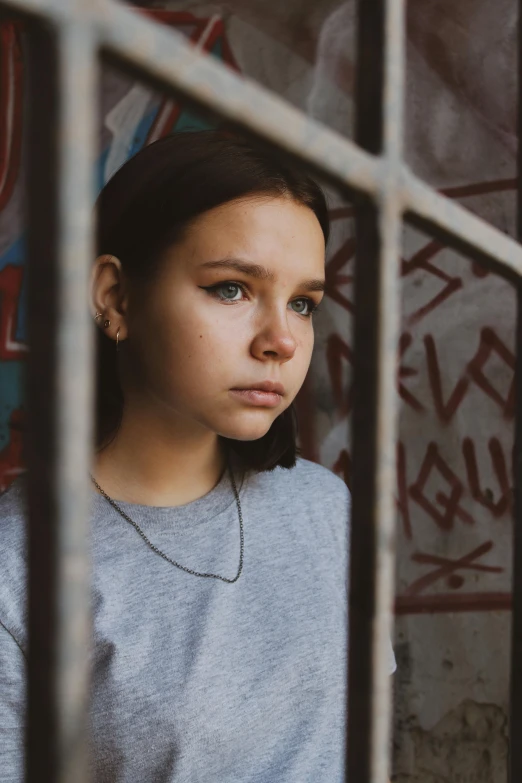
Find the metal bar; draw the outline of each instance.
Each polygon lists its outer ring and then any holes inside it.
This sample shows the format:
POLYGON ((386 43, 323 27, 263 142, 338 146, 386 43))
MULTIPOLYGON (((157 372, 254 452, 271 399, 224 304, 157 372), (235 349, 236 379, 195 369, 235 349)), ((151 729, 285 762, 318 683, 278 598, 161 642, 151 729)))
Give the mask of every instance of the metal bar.
MULTIPOLYGON (((510 669, 510 695, 508 780, 512 783, 522 780, 522 755, 519 750, 522 739, 522 671, 520 664, 522 653, 522 282, 519 278, 516 283, 517 297, 516 351, 515 384, 516 403, 515 410, 515 430, 513 468, 514 494, 513 528, 511 648, 510 669)), ((522 54, 522 0, 517 3, 518 11, 518 31, 517 42, 518 76, 517 116, 518 132, 517 171, 517 239, 522 242, 522 54)))
MULTIPOLYGON (((74 19, 95 26, 105 48, 113 52, 143 77, 147 75, 167 90, 175 90, 189 100, 226 118, 299 159, 333 184, 349 191, 350 195, 362 194, 376 199, 386 177, 386 161, 374 157, 358 146, 310 118, 258 84, 237 74, 211 56, 195 49, 183 36, 141 15, 134 10, 112 0, 0 0, 0 6, 58 20, 74 19)), ((403 197, 410 221, 466 253, 494 271, 509 277, 522 275, 522 249, 519 244, 451 200, 439 194, 412 174, 404 165, 401 173, 403 197)), ((373 54, 367 67, 374 68, 373 54)))
POLYGON ((30 783, 86 783, 88 779, 87 728, 88 690, 88 666, 91 634, 90 617, 90 578, 87 543, 92 421, 93 369, 93 328, 86 303, 92 255, 92 205, 94 200, 95 122, 95 50, 90 29, 82 24, 65 24, 56 29, 37 23, 30 34, 28 157, 29 168, 28 199, 29 358, 27 391, 29 428, 27 447, 29 514, 29 626, 28 723, 26 737, 26 780, 30 783))
POLYGON ((100 30, 100 38, 104 46, 141 70, 146 71, 165 88, 173 87, 187 98, 238 125, 245 130, 291 154, 337 184, 364 194, 376 193, 378 162, 350 141, 291 106, 288 102, 248 78, 240 76, 226 66, 187 43, 185 38, 148 20, 137 19, 135 12, 113 2, 105 2, 104 7, 104 23, 100 30))
MULTIPOLYGON (((354 144, 293 108, 277 96, 192 48, 180 36, 174 41, 175 32, 162 29, 155 22, 136 20, 135 12, 111 2, 104 1, 104 23, 99 36, 110 49, 159 80, 163 85, 172 84, 185 95, 296 156, 334 184, 350 191, 352 196, 359 193, 376 198, 387 177, 386 162, 368 157, 365 152, 379 154, 375 147, 354 144)), ((522 248, 513 240, 453 201, 440 195, 413 175, 407 167, 403 167, 401 176, 404 201, 414 217, 427 219, 426 228, 439 236, 443 231, 446 242, 455 245, 454 237, 464 243, 472 256, 490 268, 504 266, 522 276, 522 248)), ((375 70, 374 51, 366 67, 375 70)), ((372 105, 366 109, 369 117, 378 109, 372 105)))
POLYGON ((190 47, 183 38, 109 0, 93 3, 52 0, 11 0, 1 5, 59 19, 62 33, 56 42, 51 30, 34 33, 35 48, 42 57, 36 68, 33 59, 31 108, 49 118, 45 129, 30 129, 31 182, 30 197, 31 358, 29 372, 29 414, 32 439, 29 443, 30 533, 30 651, 29 680, 28 779, 43 781, 87 780, 86 731, 89 587, 85 553, 89 463, 92 341, 86 308, 80 309, 87 291, 87 272, 91 257, 89 215, 92 198, 93 131, 88 116, 95 97, 92 87, 93 26, 104 47, 150 78, 223 116, 296 157, 348 191, 371 197, 376 203, 359 209, 358 230, 356 349, 356 396, 354 419, 354 497, 352 553, 351 638, 358 638, 351 651, 348 776, 352 783, 383 783, 386 774, 389 697, 385 650, 392 619, 396 402, 395 376, 399 313, 398 263, 402 198, 412 219, 484 263, 514 277, 522 276, 522 250, 519 245, 434 191, 401 166, 403 50, 403 0, 381 0, 371 5, 359 0, 360 26, 358 147, 303 115, 275 96, 190 47), (58 117, 59 136, 53 137, 54 116, 58 117))
POLYGON ((371 4, 358 0, 358 63, 356 140, 368 151, 383 154, 383 177, 376 205, 362 205, 357 210, 356 294, 353 436, 353 503, 351 545, 350 616, 349 638, 357 641, 349 647, 347 749, 346 780, 352 783, 386 783, 388 772, 390 709, 390 689, 388 641, 391 632, 394 589, 395 489, 396 483, 396 424, 398 405, 396 380, 400 314, 400 252, 402 207, 400 182, 404 68, 404 0, 380 0, 371 4))
POLYGON ((496 228, 453 201, 438 193, 409 171, 407 167, 403 166, 401 176, 406 217, 410 222, 480 263, 487 268, 513 281, 522 276, 522 248, 520 244, 496 228))
MULTIPOLYGON (((239 76, 207 55, 191 48, 182 37, 174 43, 172 33, 147 20, 147 27, 140 31, 133 12, 114 3, 104 1, 105 23, 99 34, 107 46, 165 84, 173 85, 185 95, 294 155, 337 186, 349 190, 352 197, 358 193, 377 198, 388 176, 386 161, 370 157, 365 153, 380 154, 374 145, 356 145, 295 109, 277 96, 246 78, 239 76)), ((401 169, 402 197, 413 216, 430 220, 429 230, 443 236, 448 243, 455 244, 453 237, 465 243, 471 255, 489 268, 503 266, 522 277, 522 248, 513 240, 453 201, 440 195, 413 175, 404 165, 401 169)), ((367 68, 375 70, 375 52, 371 52, 367 68)), ((367 106, 368 118, 377 111, 377 106, 367 106)))
POLYGON ((97 28, 100 43, 104 49, 120 58, 123 64, 143 78, 147 77, 166 92, 174 90, 189 100, 236 123, 262 140, 272 142, 281 149, 306 163, 320 174, 345 188, 370 195, 376 192, 379 162, 347 139, 293 107, 286 101, 248 78, 242 77, 212 56, 198 50, 181 34, 160 24, 122 4, 109 0, 2 0, 1 5, 56 19, 83 19, 97 28))

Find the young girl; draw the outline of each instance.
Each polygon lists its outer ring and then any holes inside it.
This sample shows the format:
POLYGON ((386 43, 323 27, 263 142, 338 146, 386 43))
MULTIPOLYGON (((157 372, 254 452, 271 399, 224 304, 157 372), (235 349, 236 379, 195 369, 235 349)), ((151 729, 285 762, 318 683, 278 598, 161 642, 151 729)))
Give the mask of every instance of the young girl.
MULTIPOLYGON (((309 368, 314 339, 313 313, 323 297, 328 219, 323 191, 305 173, 248 143, 218 130, 172 135, 145 148, 118 171, 101 193, 98 203, 98 254, 92 273, 92 315, 98 329, 97 374, 97 449, 93 466, 91 526, 93 637, 91 698, 92 780, 101 783, 335 783, 343 781, 347 604, 346 585, 349 497, 345 484, 327 469, 297 457, 295 419, 292 404, 309 368)), ((0 781, 22 782, 26 636, 24 508, 23 480, 18 480, 0 500, 0 781)))

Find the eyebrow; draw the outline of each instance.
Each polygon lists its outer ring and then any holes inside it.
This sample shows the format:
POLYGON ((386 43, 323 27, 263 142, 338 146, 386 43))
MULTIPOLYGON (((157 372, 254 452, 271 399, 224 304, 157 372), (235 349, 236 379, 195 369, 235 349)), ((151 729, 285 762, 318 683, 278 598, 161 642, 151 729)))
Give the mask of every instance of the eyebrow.
MULTIPOLYGON (((215 269, 232 269, 254 278, 261 280, 275 281, 275 275, 265 267, 261 265, 244 261, 236 258, 226 258, 218 260, 209 261, 202 264, 200 268, 215 269)), ((324 279, 310 279, 301 282, 299 287, 307 291, 314 291, 321 292, 325 290, 325 283, 324 279)))

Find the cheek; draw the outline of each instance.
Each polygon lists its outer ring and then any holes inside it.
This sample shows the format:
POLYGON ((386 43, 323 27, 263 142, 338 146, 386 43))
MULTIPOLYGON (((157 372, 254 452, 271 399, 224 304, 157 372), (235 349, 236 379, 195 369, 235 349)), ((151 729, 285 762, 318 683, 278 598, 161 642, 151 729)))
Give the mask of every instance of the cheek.
POLYGON ((304 324, 301 328, 294 330, 294 336, 296 340, 296 353, 301 367, 304 363, 308 366, 311 360, 314 344, 314 332, 311 324, 304 324))
POLYGON ((308 372, 310 366, 312 354, 312 346, 307 347, 301 351, 301 357, 298 363, 300 378, 300 383, 302 384, 308 372))
POLYGON ((180 310, 169 318, 169 328, 165 330, 162 345, 163 355, 169 357, 172 368, 182 368, 184 377, 188 380, 196 381, 218 376, 239 354, 245 339, 244 333, 228 319, 201 309, 187 307, 180 310))
MULTIPOLYGON (((241 371, 240 362, 248 361, 249 347, 255 336, 255 317, 245 317, 243 309, 224 305, 220 307, 208 306, 186 292, 186 296, 180 296, 177 302, 170 301, 158 306, 148 322, 148 345, 144 347, 147 363, 153 362, 159 375, 163 377, 162 385, 200 397, 210 390, 210 383, 221 385, 221 381, 228 384, 229 376, 241 371)), ((311 324, 297 322, 291 327, 296 343, 296 352, 290 361, 283 364, 281 372, 290 388, 300 387, 309 368, 314 344, 314 332, 311 324)))

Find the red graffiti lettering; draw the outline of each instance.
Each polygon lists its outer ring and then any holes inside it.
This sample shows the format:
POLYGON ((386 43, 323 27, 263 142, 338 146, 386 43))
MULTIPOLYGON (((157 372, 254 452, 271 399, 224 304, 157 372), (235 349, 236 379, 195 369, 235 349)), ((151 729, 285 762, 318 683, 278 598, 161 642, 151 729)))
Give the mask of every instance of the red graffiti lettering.
POLYGON ((21 152, 24 94, 24 62, 22 52, 23 23, 21 21, 5 20, 0 25, 0 212, 9 202, 19 175, 21 152))
POLYGON ((465 462, 469 486, 472 497, 491 512, 494 517, 499 518, 511 509, 512 502, 508 471, 506 461, 501 444, 497 438, 491 438, 488 445, 494 472, 501 490, 501 497, 495 502, 491 489, 482 490, 480 486, 479 474, 476 456, 475 446, 470 438, 464 438, 462 449, 465 462))
MULTIPOLYGON (((405 386, 401 379, 412 377, 417 375, 418 371, 410 367, 403 365, 401 361, 398 374, 399 378, 398 390, 401 398, 411 407, 416 411, 421 412, 425 410, 424 406, 420 402, 405 386)), ((400 337, 399 348, 399 354, 401 360, 412 342, 412 337, 409 333, 405 333, 400 337)))
POLYGON ((0 360, 13 360, 25 358, 27 346, 17 341, 16 336, 17 312, 24 271, 22 267, 9 265, 0 270, 0 360))
POLYGON ((24 416, 22 410, 16 410, 11 413, 9 422, 10 436, 9 441, 6 447, 0 451, 0 492, 5 491, 14 479, 19 475, 24 472, 23 463, 23 428, 24 416))
POLYGON ((440 279, 446 283, 443 289, 427 303, 408 316, 407 321, 408 325, 413 325, 417 323, 426 315, 434 310, 457 291, 463 287, 462 279, 458 277, 452 277, 434 264, 432 260, 445 246, 436 240, 432 240, 413 255, 411 259, 402 261, 402 276, 405 277, 417 270, 420 269, 440 279))
POLYGON ((406 589, 405 594, 410 595, 417 594, 432 584, 442 579, 446 579, 449 587, 456 589, 461 588, 465 581, 456 571, 471 570, 478 572, 499 573, 503 571, 502 567, 479 564, 476 561, 493 548, 493 541, 487 541, 459 559, 451 559, 421 552, 417 552, 412 555, 412 561, 422 564, 436 565, 437 568, 417 579, 406 589))
POLYGON ((504 415, 511 419, 514 414, 514 397, 515 393, 514 384, 515 356, 491 328, 486 327, 481 330, 481 338, 479 347, 476 354, 468 365, 468 373, 476 384, 480 388, 503 409, 504 415), (504 397, 493 385, 484 373, 485 366, 494 353, 502 359, 512 372, 512 379, 507 393, 504 397))
POLYGON ((449 422, 460 405, 465 396, 469 386, 469 379, 465 377, 460 378, 445 404, 443 397, 441 374, 434 338, 430 335, 426 335, 424 341, 428 371, 428 376, 435 406, 436 411, 440 419, 444 422, 449 422))
POLYGON ((354 308, 353 302, 344 295, 339 289, 339 287, 353 281, 353 276, 341 273, 341 269, 354 257, 355 249, 355 239, 350 236, 336 252, 329 261, 326 266, 325 275, 325 294, 342 306, 346 310, 353 313, 354 308))
POLYGON ((447 531, 453 529, 455 518, 467 524, 473 524, 474 520, 469 513, 462 508, 460 503, 464 490, 463 484, 439 454, 438 446, 432 442, 428 446, 427 452, 416 481, 410 488, 409 492, 410 496, 435 522, 441 529, 447 531), (431 477, 434 470, 444 481, 449 488, 449 495, 439 490, 433 500, 427 497, 425 493, 427 482, 431 477))
POLYGON ((404 528, 404 533, 407 539, 411 540, 413 536, 409 506, 409 502, 407 482, 406 451, 404 444, 399 442, 397 448, 397 478, 398 490, 397 507, 402 516, 404 528))
POLYGON ((481 332, 479 345, 475 355, 468 364, 465 371, 457 382, 446 403, 443 397, 441 374, 435 342, 431 335, 426 335, 424 339, 429 380, 436 411, 441 420, 446 423, 450 421, 465 397, 472 382, 501 407, 506 417, 511 418, 514 414, 514 378, 515 358, 513 354, 491 328, 485 327, 481 332), (512 377, 508 391, 504 395, 499 391, 495 387, 485 374, 485 369, 488 362, 495 355, 501 359, 508 367, 512 373, 512 377))
POLYGON ((346 416, 350 412, 352 405, 352 393, 351 389, 346 393, 343 381, 343 364, 346 360, 351 366, 353 363, 353 353, 350 347, 339 335, 334 333, 329 336, 326 347, 326 357, 335 403, 341 416, 346 416))

